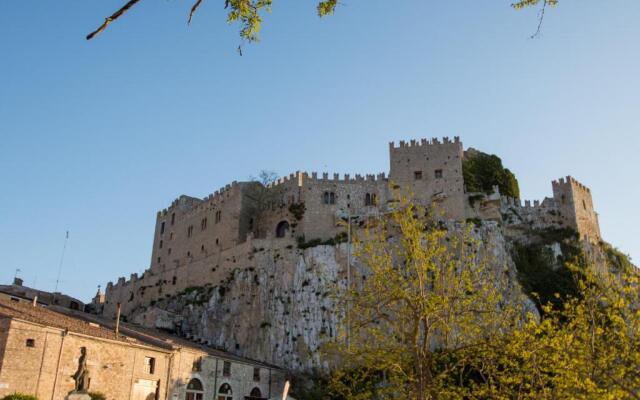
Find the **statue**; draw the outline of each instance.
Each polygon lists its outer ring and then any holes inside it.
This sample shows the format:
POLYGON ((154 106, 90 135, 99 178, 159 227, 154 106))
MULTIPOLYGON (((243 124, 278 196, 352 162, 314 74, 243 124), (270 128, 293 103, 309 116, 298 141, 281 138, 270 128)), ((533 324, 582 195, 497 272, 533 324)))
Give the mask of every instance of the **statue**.
POLYGON ((75 381, 75 389, 72 393, 86 393, 89 388, 90 382, 90 375, 87 366, 86 357, 87 359, 87 352, 86 347, 80 347, 81 355, 78 362, 78 369, 72 377, 75 381))

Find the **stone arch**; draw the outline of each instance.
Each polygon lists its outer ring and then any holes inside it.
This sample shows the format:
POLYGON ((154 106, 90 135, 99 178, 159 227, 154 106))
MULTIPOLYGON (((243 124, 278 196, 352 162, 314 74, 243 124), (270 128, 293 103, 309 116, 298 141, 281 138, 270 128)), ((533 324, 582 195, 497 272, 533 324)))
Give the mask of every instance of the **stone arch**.
POLYGON ((258 387, 254 387, 251 391, 249 397, 251 400, 258 399, 262 399, 262 394, 259 388, 258 387))
POLYGON ((204 388, 201 380, 197 378, 192 378, 187 384, 185 400, 204 400, 204 388))
POLYGON ((231 400, 233 399, 233 395, 231 386, 227 383, 225 383, 220 386, 218 393, 217 400, 231 400))

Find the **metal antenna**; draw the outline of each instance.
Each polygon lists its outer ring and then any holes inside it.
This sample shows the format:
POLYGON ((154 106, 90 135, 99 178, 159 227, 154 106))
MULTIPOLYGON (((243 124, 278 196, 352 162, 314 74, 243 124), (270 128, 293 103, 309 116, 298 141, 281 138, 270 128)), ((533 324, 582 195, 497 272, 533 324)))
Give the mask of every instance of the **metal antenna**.
POLYGON ((62 269, 65 253, 67 244, 69 237, 69 232, 67 229, 61 257, 57 276, 56 281, 54 292, 55 294, 58 290, 58 287, 62 269))

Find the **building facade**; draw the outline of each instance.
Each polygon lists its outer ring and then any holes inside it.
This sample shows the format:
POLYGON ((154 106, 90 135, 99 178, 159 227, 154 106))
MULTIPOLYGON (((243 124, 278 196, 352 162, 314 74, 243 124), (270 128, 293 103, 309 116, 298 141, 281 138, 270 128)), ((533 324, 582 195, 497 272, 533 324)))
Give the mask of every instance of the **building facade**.
POLYGON ((272 398, 282 393, 286 373, 277 367, 234 356, 204 345, 199 345, 152 330, 122 325, 116 333, 111 322, 79 313, 63 312, 61 307, 54 310, 13 301, 0 300, 0 398, 13 393, 31 394, 39 399, 63 400, 80 385, 90 392, 102 393, 110 400, 198 400, 207 399, 230 400, 255 400, 272 398))

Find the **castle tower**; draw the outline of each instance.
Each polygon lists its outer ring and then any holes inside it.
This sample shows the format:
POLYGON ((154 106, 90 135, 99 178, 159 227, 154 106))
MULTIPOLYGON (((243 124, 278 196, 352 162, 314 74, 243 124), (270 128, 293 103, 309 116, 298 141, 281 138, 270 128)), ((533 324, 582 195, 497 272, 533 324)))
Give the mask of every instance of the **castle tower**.
POLYGON ((567 226, 576 230, 579 234, 581 239, 585 239, 594 242, 598 242, 601 238, 597 213, 594 210, 590 189, 585 186, 570 176, 552 182, 554 200, 557 202, 563 220, 567 226))
POLYGON ((445 136, 441 143, 436 137, 430 141, 423 139, 419 141, 413 140, 409 142, 401 141, 397 147, 393 142, 389 144, 390 158, 390 169, 389 180, 392 185, 399 185, 402 194, 410 196, 424 205, 435 204, 442 209, 447 217, 459 220, 464 220, 464 190, 462 168, 463 146, 458 136, 452 141, 445 136))

